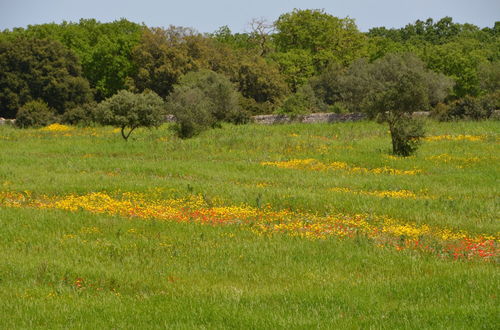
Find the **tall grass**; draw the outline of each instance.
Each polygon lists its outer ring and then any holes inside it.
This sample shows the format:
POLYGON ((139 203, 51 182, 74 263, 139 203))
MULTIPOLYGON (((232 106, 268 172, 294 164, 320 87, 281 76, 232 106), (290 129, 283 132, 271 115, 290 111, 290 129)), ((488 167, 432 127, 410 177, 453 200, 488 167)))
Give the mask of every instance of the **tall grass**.
MULTIPOLYGON (((0 328, 287 328, 495 328, 500 321, 498 315, 499 274, 497 262, 449 260, 416 252, 376 247, 363 236, 353 240, 310 240, 282 235, 260 236, 237 226, 205 226, 194 223, 174 223, 143 219, 56 210, 0 207, 0 328)), ((357 123, 271 126, 225 126, 190 140, 179 140, 165 127, 155 130, 138 130, 126 144, 111 128, 79 129, 57 132, 0 127, 0 182, 2 191, 29 191, 35 195, 85 194, 91 192, 159 192, 164 199, 201 193, 206 199, 220 199, 227 205, 247 204, 257 207, 268 204, 275 209, 302 210, 320 214, 333 212, 386 215, 403 221, 494 235, 498 230, 498 122, 428 123, 428 135, 464 135, 483 136, 481 141, 457 140, 426 141, 414 157, 399 159, 390 158, 390 139, 386 127, 370 122, 357 123), (262 162, 310 158, 325 164, 339 162, 370 169, 386 166, 403 170, 418 169, 423 172, 415 175, 392 175, 331 170, 317 171, 263 166, 262 162), (418 199, 381 197, 374 195, 332 191, 335 186, 363 192, 407 190, 433 197, 418 199)))

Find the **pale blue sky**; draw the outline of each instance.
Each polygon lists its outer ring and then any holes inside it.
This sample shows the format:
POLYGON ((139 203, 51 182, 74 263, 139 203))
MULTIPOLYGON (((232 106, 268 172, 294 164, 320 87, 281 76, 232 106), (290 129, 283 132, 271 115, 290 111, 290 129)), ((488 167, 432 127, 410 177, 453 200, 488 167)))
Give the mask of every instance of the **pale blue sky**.
POLYGON ((77 21, 81 18, 95 18, 103 22, 109 22, 123 17, 133 22, 144 23, 149 26, 162 26, 175 25, 195 28, 201 32, 212 32, 222 25, 227 25, 235 32, 242 32, 248 30, 248 23, 253 18, 265 18, 273 22, 281 14, 297 8, 303 9, 310 8, 325 9, 328 13, 340 17, 348 16, 355 19, 360 30, 365 31, 375 26, 401 27, 418 19, 432 18, 437 19, 447 16, 453 17, 456 22, 466 22, 475 24, 481 27, 493 26, 494 22, 500 20, 500 0, 346 0, 249 0, 245 1, 229 0, 196 1, 182 0, 135 0, 0 0, 0 30, 16 27, 25 27, 29 24, 35 24, 66 21, 77 21))

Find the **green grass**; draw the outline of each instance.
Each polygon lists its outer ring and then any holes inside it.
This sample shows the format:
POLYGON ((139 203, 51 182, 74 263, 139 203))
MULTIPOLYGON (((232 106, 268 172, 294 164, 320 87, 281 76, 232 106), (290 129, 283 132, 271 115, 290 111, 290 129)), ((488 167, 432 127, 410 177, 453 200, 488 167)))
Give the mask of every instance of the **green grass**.
MULTIPOLYGON (((334 238, 316 241, 281 235, 263 238, 239 226, 212 227, 191 223, 183 224, 64 211, 0 207, 0 328, 317 328, 496 328, 500 320, 498 313, 499 275, 497 262, 455 261, 415 252, 375 247, 367 239, 339 240, 334 238), (81 289, 74 282, 83 278, 81 289)), ((62 195, 72 193, 131 191, 146 193, 160 187, 164 198, 200 193, 207 198, 220 198, 228 205, 244 203, 256 206, 267 203, 276 209, 286 208, 316 212, 367 213, 392 216, 402 221, 488 234, 498 233, 498 186, 499 122, 428 123, 428 135, 465 134, 488 136, 484 141, 425 141, 415 157, 394 160, 388 157, 390 142, 386 127, 373 123, 358 123, 272 126, 226 126, 190 140, 176 140, 166 126, 156 130, 137 130, 126 143, 108 128, 96 128, 97 137, 82 128, 65 134, 0 127, 0 184, 3 191, 30 191, 36 194, 62 195), (351 174, 341 171, 306 171, 262 166, 259 162, 313 158, 325 163, 338 161, 369 168, 387 166, 400 169, 421 169, 424 173, 414 176, 351 174), (433 195, 436 199, 420 200, 385 198, 328 191, 334 186, 366 191, 404 189, 433 195), (429 160, 431 156, 448 154, 455 159, 447 163, 429 160), (459 159, 479 159, 471 162, 459 159)))

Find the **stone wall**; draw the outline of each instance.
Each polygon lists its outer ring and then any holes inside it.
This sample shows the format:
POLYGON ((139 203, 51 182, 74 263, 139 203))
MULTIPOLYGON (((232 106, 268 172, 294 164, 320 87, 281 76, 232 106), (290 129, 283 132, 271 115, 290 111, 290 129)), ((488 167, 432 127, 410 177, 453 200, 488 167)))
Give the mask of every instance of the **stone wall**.
POLYGON ((15 123, 15 119, 7 119, 0 117, 0 125, 14 125, 15 123))
POLYGON ((345 114, 329 113, 314 113, 300 116, 292 118, 286 115, 265 115, 253 116, 252 119, 254 123, 267 125, 278 124, 282 124, 294 122, 303 123, 322 123, 343 122, 347 122, 358 121, 366 119, 366 115, 361 113, 349 113, 345 114))

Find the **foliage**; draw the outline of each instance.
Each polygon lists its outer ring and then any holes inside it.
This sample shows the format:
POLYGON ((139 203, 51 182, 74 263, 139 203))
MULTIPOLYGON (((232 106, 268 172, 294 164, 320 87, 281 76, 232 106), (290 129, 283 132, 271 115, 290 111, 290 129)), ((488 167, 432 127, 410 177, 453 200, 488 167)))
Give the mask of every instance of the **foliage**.
POLYGON ((454 96, 458 98, 464 97, 465 95, 478 96, 481 92, 480 80, 478 72, 478 68, 481 63, 486 63, 486 50, 482 48, 481 43, 472 39, 466 39, 455 42, 451 42, 443 45, 438 45, 426 47, 419 50, 424 53, 420 56, 431 70, 442 73, 450 77, 455 81, 454 92, 454 96))
POLYGON ((88 82, 82 77, 81 69, 76 56, 57 41, 37 39, 29 39, 20 37, 12 40, 0 41, 0 99, 0 108, 2 112, 0 116, 8 118, 16 117, 17 110, 24 104, 32 100, 42 100, 61 115, 66 109, 88 102, 91 96, 88 82))
POLYGON ((194 137, 203 131, 216 125, 215 117, 211 113, 212 109, 212 105, 201 89, 184 86, 178 86, 174 90, 168 98, 168 104, 167 102, 168 111, 174 115, 176 120, 173 129, 176 132, 177 136, 184 139, 194 137))
POLYGON ((462 118, 476 120, 484 119, 489 117, 493 111, 495 107, 487 98, 480 98, 469 96, 465 96, 464 98, 457 100, 450 105, 449 118, 452 119, 460 119, 462 118))
POLYGON ((252 98, 248 98, 241 95, 239 102, 240 106, 244 112, 245 112, 250 115, 256 115, 269 114, 273 112, 276 107, 276 105, 268 101, 266 102, 260 102, 260 103, 256 101, 252 98))
POLYGON ((316 96, 312 88, 308 85, 305 85, 298 90, 298 91, 287 98, 284 102, 282 106, 277 113, 282 114, 287 114, 293 118, 301 115, 308 114, 314 112, 326 111, 327 109, 326 105, 319 100, 316 96))
POLYGON ((423 135, 423 125, 411 118, 411 112, 428 109, 432 102, 438 102, 442 100, 452 86, 451 82, 445 77, 425 69, 424 64, 414 56, 410 54, 405 55, 388 55, 374 62, 370 71, 376 86, 365 98, 365 102, 368 112, 389 123, 393 147, 393 153, 402 156, 409 156, 416 150, 419 140, 423 135))
POLYGON ((482 90, 486 93, 492 93, 500 91, 500 61, 493 62, 488 62, 480 64, 478 71, 480 86, 482 90))
POLYGON ((413 119, 410 114, 405 114, 396 118, 390 118, 395 115, 388 115, 388 120, 390 129, 392 144, 392 150, 395 155, 406 157, 412 155, 417 149, 421 141, 421 139, 424 135, 424 126, 422 120, 413 119))
POLYGON ((67 124, 74 125, 89 126, 93 124, 96 120, 96 113, 97 103, 93 102, 88 102, 90 103, 83 104, 67 110, 64 113, 61 117, 61 122, 67 124))
POLYGON ((132 132, 139 127, 157 127, 163 122, 165 113, 164 101, 158 95, 151 91, 147 91, 140 94, 135 94, 126 90, 122 90, 116 94, 100 103, 97 108, 96 113, 96 118, 98 122, 104 125, 112 125, 120 128, 122 137, 127 140, 132 132), (126 128, 129 129, 128 133, 124 133, 126 128))
POLYGON ((432 70, 449 76, 455 80, 453 98, 461 98, 466 95, 477 96, 483 92, 485 78, 494 75, 494 68, 488 66, 499 60, 499 35, 497 30, 488 28, 482 30, 471 24, 462 24, 454 23, 451 17, 445 17, 436 22, 430 18, 425 21, 419 20, 400 29, 387 29, 383 27, 371 29, 368 34, 370 58, 376 59, 389 52, 402 52, 409 51, 418 55, 427 65, 432 70))
POLYGON ((17 113, 16 120, 16 126, 21 128, 40 127, 49 125, 55 121, 55 114, 54 110, 49 107, 44 101, 38 100, 34 100, 26 103, 21 107, 17 113))
POLYGON ((95 92, 96 101, 99 101, 114 94, 118 91, 125 88, 126 78, 132 76, 135 68, 131 60, 131 50, 139 41, 140 34, 142 29, 140 25, 123 19, 108 23, 102 23, 92 19, 81 19, 78 23, 64 22, 60 24, 55 23, 36 25, 29 25, 26 29, 18 28, 6 34, 9 39, 18 37, 55 40, 60 42, 72 51, 79 59, 83 75, 89 82, 91 87, 95 92))
POLYGON ((388 29, 384 27, 378 27, 370 29, 368 35, 371 37, 383 37, 399 43, 406 42, 410 42, 414 43, 419 42, 425 42, 435 44, 444 44, 453 41, 461 37, 474 35, 477 37, 483 37, 487 36, 488 32, 486 29, 482 31, 476 26, 469 24, 461 24, 453 22, 452 17, 446 16, 436 22, 431 18, 424 20, 418 20, 411 24, 407 24, 404 28, 396 29, 388 29))
MULTIPOLYGON (((345 69, 340 65, 335 63, 330 65, 320 74, 314 77, 309 80, 309 84, 314 91, 315 95, 323 102, 328 105, 332 105, 341 100, 345 97, 346 93, 342 89, 347 89, 351 90, 357 86, 353 86, 348 88, 344 88, 345 82, 342 80, 345 73, 345 69)), ((355 67, 351 66, 353 68, 355 67)))
POLYGON ((251 40, 251 36, 247 33, 237 33, 233 34, 230 29, 227 25, 221 27, 209 36, 218 42, 229 46, 234 49, 246 49, 255 47, 255 44, 252 44, 251 40))
POLYGON ((261 103, 269 102, 275 104, 279 104, 284 97, 288 94, 289 90, 284 78, 280 73, 276 65, 268 62, 264 59, 260 57, 251 55, 242 58, 241 62, 238 69, 237 78, 238 88, 242 95, 248 98, 253 98, 256 102, 261 103))
POLYGON ((193 59, 188 53, 188 44, 183 40, 193 32, 173 27, 168 29, 156 28, 146 28, 143 30, 140 42, 132 51, 132 59, 137 69, 134 78, 136 88, 140 91, 150 89, 162 97, 166 97, 172 91, 174 86, 182 75, 197 68, 197 66, 193 59))
POLYGON ((469 96, 479 97, 487 114, 498 107, 495 96, 499 88, 500 38, 498 24, 491 28, 480 29, 472 24, 458 24, 450 18, 419 20, 400 29, 375 28, 366 34, 359 32, 353 19, 336 17, 321 10, 294 10, 282 15, 271 25, 263 19, 255 19, 250 22, 250 32, 234 33, 225 25, 212 34, 202 34, 190 28, 171 26, 167 28, 151 28, 122 19, 111 23, 102 23, 92 19, 82 19, 76 23, 67 22, 36 25, 0 32, 0 116, 14 118, 18 108, 27 102, 37 99, 43 100, 60 115, 70 111, 63 119, 67 122, 88 122, 80 105, 102 100, 123 89, 133 92, 153 91, 165 99, 184 75, 192 71, 210 70, 227 77, 242 95, 238 102, 245 111, 238 112, 232 122, 245 122, 250 114, 272 113, 278 111, 296 112, 298 108, 308 108, 300 89, 311 87, 316 99, 333 110, 342 112, 344 108, 352 111, 367 110, 372 104, 373 90, 381 90, 382 86, 373 76, 369 64, 391 54, 415 53, 425 64, 428 69, 449 76, 454 82, 453 93, 447 93, 449 80, 429 79, 427 98, 429 107, 433 107, 445 98, 447 103, 469 96), (488 102, 486 95, 494 100, 488 102))
POLYGON ((314 59, 309 51, 301 49, 293 49, 286 52, 277 52, 270 55, 271 59, 278 64, 281 73, 284 77, 291 91, 296 92, 298 88, 306 83, 308 79, 314 75, 316 71, 314 65, 314 59))
POLYGON ((285 52, 296 49, 308 51, 313 57, 316 70, 320 70, 324 68, 332 62, 347 64, 351 63, 355 59, 363 56, 366 39, 363 34, 359 32, 353 19, 347 18, 338 18, 326 13, 322 10, 303 10, 295 9, 294 11, 281 15, 275 23, 277 32, 274 36, 274 38, 278 51, 285 52))
POLYGON ((211 127, 219 126, 221 122, 225 122, 242 123, 248 121, 248 116, 240 107, 240 96, 231 82, 225 77, 212 71, 204 70, 196 72, 191 72, 182 77, 168 100, 168 109, 176 118, 177 123, 174 128, 180 138, 190 138, 211 127))
POLYGON ((436 104, 444 99, 452 85, 449 79, 426 69, 424 63, 411 53, 404 54, 390 54, 371 63, 364 60, 359 60, 353 63, 344 73, 337 68, 332 68, 329 73, 317 81, 313 81, 313 86, 319 86, 319 95, 328 96, 330 101, 340 101, 352 111, 365 111, 372 117, 388 123, 393 143, 393 153, 398 155, 407 156, 416 150, 418 140, 423 132, 421 125, 411 120, 411 113, 415 111, 428 110, 430 106, 436 104))
POLYGON ((440 102, 431 109, 431 117, 439 121, 447 121, 451 119, 450 114, 450 106, 447 104, 440 102))
POLYGON ((204 96, 211 103, 211 113, 216 122, 226 121, 227 122, 231 122, 231 118, 237 117, 237 113, 240 112, 239 103, 239 95, 232 83, 224 76, 208 70, 201 70, 203 71, 193 72, 187 74, 181 78, 179 85, 194 89, 198 89, 203 92, 204 96))

